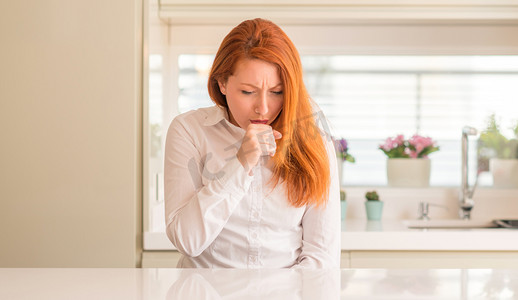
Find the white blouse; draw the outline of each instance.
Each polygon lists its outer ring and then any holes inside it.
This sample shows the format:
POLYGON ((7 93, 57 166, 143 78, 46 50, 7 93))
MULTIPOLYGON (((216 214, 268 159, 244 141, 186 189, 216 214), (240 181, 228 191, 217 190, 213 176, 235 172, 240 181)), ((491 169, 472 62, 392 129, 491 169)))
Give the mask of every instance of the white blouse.
POLYGON ((329 156, 331 175, 331 184, 328 203, 325 207, 306 206, 298 208, 289 205, 283 183, 279 183, 273 190, 267 184, 273 173, 266 166, 267 156, 263 157, 250 176, 235 156, 246 131, 230 123, 225 109, 215 106, 191 111, 177 116, 170 125, 166 138, 164 175, 166 232, 172 243, 183 255, 177 267, 228 268, 284 268, 288 267, 339 268, 340 254, 340 219, 339 186, 335 150, 328 132, 321 131, 329 156))

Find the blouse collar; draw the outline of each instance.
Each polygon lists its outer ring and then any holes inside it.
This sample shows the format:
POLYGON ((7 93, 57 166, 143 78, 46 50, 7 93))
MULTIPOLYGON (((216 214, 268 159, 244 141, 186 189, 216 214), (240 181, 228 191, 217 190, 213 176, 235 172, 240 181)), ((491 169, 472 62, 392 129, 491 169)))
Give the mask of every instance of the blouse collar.
POLYGON ((219 105, 215 105, 208 110, 208 114, 203 124, 205 126, 213 126, 223 121, 231 128, 240 132, 245 132, 245 130, 237 126, 236 126, 230 122, 227 110, 227 108, 218 106, 219 105))

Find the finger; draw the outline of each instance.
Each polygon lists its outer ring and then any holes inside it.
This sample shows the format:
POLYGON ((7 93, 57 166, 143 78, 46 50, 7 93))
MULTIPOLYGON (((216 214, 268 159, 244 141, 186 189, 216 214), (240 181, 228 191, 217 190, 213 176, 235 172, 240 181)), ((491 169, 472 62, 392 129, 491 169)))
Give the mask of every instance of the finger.
POLYGON ((247 129, 247 130, 251 130, 255 131, 257 135, 266 134, 273 134, 276 140, 282 138, 282 134, 278 131, 274 129, 269 125, 261 124, 250 124, 247 129))
POLYGON ((273 141, 273 137, 270 142, 266 141, 262 142, 259 143, 260 147, 268 152, 271 150, 273 150, 277 147, 276 143, 273 141))
POLYGON ((267 129, 269 130, 259 132, 256 134, 257 140, 261 143, 266 143, 270 144, 275 143, 275 138, 271 128, 267 129))
POLYGON ((276 146, 274 146, 270 144, 261 144, 261 156, 270 155, 268 156, 273 156, 276 152, 276 146))
MULTIPOLYGON (((276 146, 275 142, 269 143, 265 142, 261 142, 263 143, 260 143, 261 156, 268 155, 272 156, 275 154, 276 150, 276 146)), ((273 141, 273 138, 272 139, 273 141)))
POLYGON ((282 134, 278 131, 274 129, 271 130, 273 130, 273 134, 275 139, 279 139, 282 138, 282 134))
POLYGON ((276 152, 276 148, 273 148, 269 153, 269 154, 272 158, 274 156, 276 152))
POLYGON ((277 146, 276 144, 274 135, 270 133, 271 134, 265 134, 258 137, 258 142, 261 144, 265 144, 271 147, 275 147, 277 146))
POLYGON ((270 143, 268 144, 269 148, 268 154, 273 157, 274 156, 276 152, 277 144, 276 145, 274 138, 273 140, 273 136, 271 136, 270 143))
POLYGON ((250 128, 251 132, 255 132, 255 138, 259 144, 260 156, 264 156, 268 155, 273 157, 275 155, 276 151, 277 144, 276 144, 275 140, 283 136, 281 133, 275 130, 271 126, 260 124, 251 124, 252 127, 250 128))

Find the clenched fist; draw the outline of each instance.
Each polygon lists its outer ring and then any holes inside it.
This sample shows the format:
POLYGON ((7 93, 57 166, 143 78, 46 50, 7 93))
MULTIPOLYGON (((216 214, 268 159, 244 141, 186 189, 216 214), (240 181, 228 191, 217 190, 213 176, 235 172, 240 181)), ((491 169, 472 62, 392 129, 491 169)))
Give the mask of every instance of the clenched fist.
POLYGON ((273 157, 276 151, 276 145, 275 140, 281 138, 282 134, 274 129, 270 126, 265 124, 255 124, 251 123, 247 128, 243 141, 236 155, 238 159, 245 169, 245 170, 249 171, 258 164, 258 162, 261 156, 269 155, 273 157))

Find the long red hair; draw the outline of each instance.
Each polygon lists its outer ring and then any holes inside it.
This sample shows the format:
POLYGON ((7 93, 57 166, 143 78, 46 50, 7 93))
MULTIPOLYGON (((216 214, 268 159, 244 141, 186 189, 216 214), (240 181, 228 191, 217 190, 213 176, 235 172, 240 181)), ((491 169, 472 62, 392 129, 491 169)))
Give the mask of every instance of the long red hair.
POLYGON ((329 161, 323 139, 316 125, 315 114, 303 81, 303 71, 298 52, 290 39, 277 25, 270 21, 262 19, 255 19, 245 21, 238 25, 224 38, 216 55, 209 75, 208 86, 208 91, 211 98, 218 106, 228 109, 226 99, 219 89, 218 81, 225 82, 233 72, 237 62, 242 59, 259 59, 273 64, 277 66, 283 86, 284 104, 280 114, 271 125, 274 129, 282 133, 283 137, 277 141, 277 153, 274 157, 274 165, 272 181, 275 185, 281 180, 285 181, 288 200, 292 206, 299 207, 310 204, 320 205, 326 203, 329 195, 330 177, 329 161))

